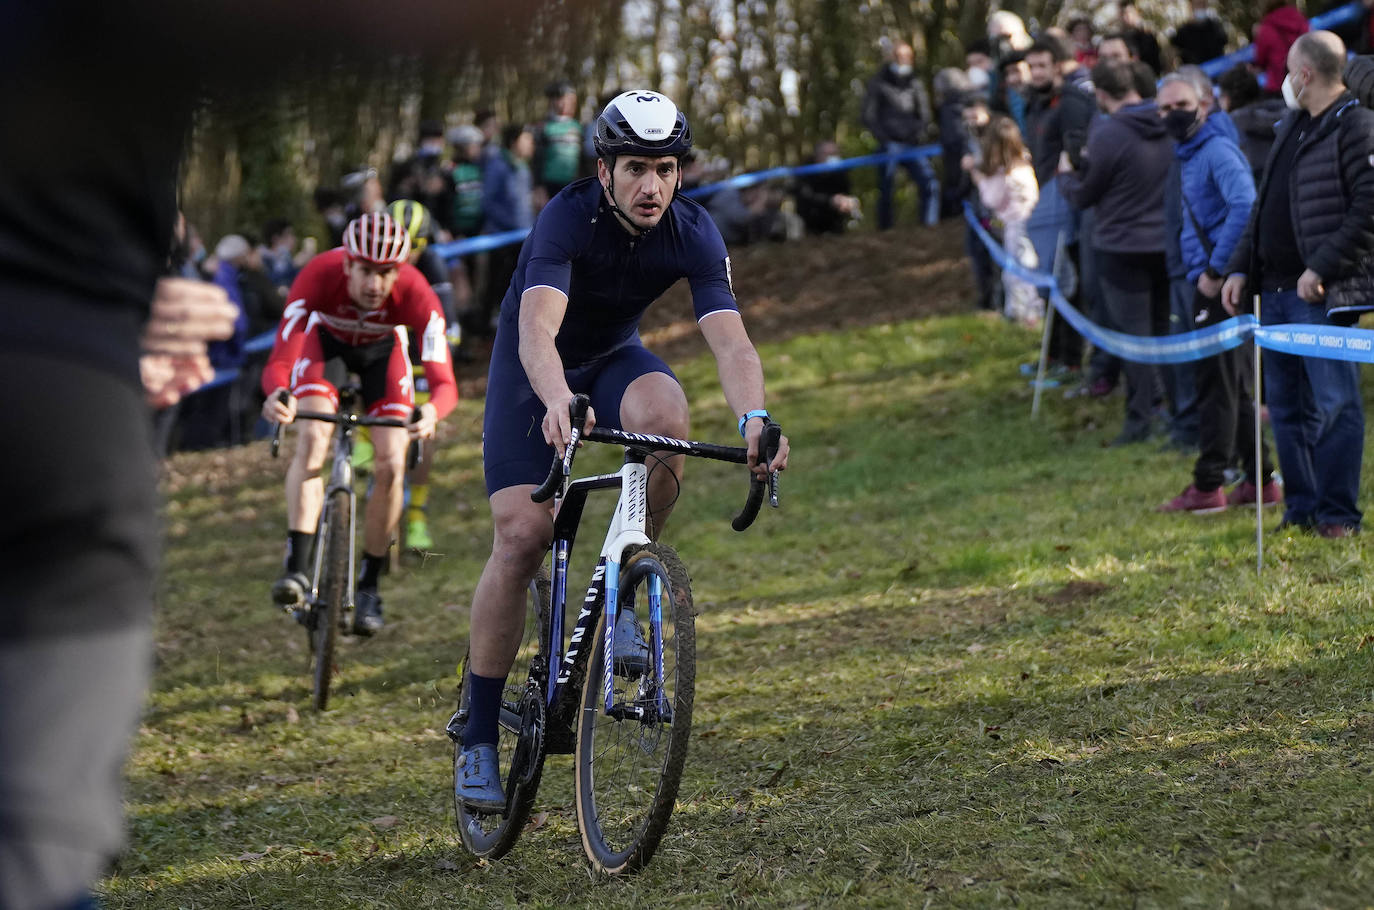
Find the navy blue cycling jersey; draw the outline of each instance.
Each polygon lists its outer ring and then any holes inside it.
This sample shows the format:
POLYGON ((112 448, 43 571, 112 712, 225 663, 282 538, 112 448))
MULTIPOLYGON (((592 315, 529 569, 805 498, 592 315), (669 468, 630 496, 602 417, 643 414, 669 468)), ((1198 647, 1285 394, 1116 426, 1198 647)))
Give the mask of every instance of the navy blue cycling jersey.
POLYGON ((678 194, 656 226, 644 235, 631 236, 608 206, 602 186, 594 177, 577 180, 555 196, 541 212, 523 247, 501 310, 499 334, 511 340, 517 337, 521 295, 531 287, 548 286, 568 295, 567 309, 555 345, 566 369, 598 360, 628 343, 637 342, 639 321, 648 306, 681 278, 689 279, 697 321, 713 312, 739 310, 732 291, 728 254, 720 234, 703 205, 678 194))

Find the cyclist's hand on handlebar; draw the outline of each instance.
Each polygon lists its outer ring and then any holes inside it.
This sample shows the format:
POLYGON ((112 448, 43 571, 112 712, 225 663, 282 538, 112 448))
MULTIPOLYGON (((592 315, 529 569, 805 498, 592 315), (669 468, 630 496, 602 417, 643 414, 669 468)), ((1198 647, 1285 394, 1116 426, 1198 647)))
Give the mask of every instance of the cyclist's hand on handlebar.
POLYGON ((751 472, 765 478, 770 471, 781 471, 787 467, 789 448, 788 438, 784 435, 780 436, 777 454, 770 465, 759 464, 759 445, 765 424, 765 420, 755 419, 747 422, 745 429, 745 437, 748 454, 748 464, 751 472))
POLYGON ((417 417, 408 424, 406 428, 411 440, 433 438, 437 424, 437 411, 431 403, 427 402, 416 409, 417 417))
POLYGON ((288 424, 294 421, 297 410, 297 400, 285 389, 275 389, 266 399, 262 408, 262 414, 265 419, 271 422, 281 424, 288 424))
MULTIPOLYGON (((564 455, 566 447, 571 439, 571 423, 570 406, 574 396, 570 393, 566 396, 550 402, 542 425, 545 441, 554 447, 560 458, 564 455)), ((587 410, 584 432, 591 430, 596 423, 593 409, 589 406, 587 410)))

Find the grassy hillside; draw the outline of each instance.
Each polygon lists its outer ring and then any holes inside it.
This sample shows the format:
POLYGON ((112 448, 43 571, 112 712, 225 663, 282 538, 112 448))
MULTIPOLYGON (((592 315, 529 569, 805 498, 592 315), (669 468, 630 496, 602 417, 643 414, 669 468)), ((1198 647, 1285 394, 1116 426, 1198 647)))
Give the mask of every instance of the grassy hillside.
MULTIPOLYGON (((1036 339, 991 317, 956 315, 796 334, 763 343, 772 407, 794 442, 793 468, 784 476, 783 507, 740 536, 727 527, 746 482, 731 466, 695 463, 668 534, 691 571, 700 617, 697 711, 686 779, 665 843, 644 874, 610 882, 589 877, 573 823, 570 759, 550 759, 532 827, 510 857, 487 865, 465 856, 452 829, 450 745, 444 735, 472 589, 490 542, 479 464, 480 402, 466 401, 446 426, 431 514, 441 553, 385 579, 390 626, 374 640, 344 642, 339 695, 326 715, 309 713, 304 634, 269 607, 266 590, 280 563, 283 463, 268 460, 264 447, 179 458, 168 467, 168 559, 160 601, 157 680, 130 767, 131 847, 103 891, 111 908, 566 906, 1124 906, 1353 907, 1374 905, 1374 617, 1361 542, 1269 535, 1266 573, 1255 577, 1252 511, 1202 518, 1156 515, 1149 509, 1187 484, 1191 461, 1147 447, 1103 449, 1119 425, 1121 402, 1050 399, 1036 424, 1017 367, 1036 339)), ((696 438, 727 440, 735 433, 708 357, 686 355, 674 362, 692 400, 696 438)))

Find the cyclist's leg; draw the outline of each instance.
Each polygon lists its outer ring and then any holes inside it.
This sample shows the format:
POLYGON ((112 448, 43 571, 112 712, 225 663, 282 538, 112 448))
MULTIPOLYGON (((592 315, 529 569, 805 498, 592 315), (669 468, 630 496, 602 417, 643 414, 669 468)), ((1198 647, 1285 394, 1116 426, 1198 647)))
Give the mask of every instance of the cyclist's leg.
POLYGON ((494 532, 492 552, 474 592, 470 633, 469 680, 464 684, 471 686, 470 716, 465 731, 465 747, 496 742, 496 722, 501 690, 519 644, 528 587, 549 544, 552 532, 551 506, 531 502, 528 495, 543 479, 553 458, 553 449, 544 441, 540 427, 545 408, 534 393, 513 349, 504 349, 499 337, 489 374, 483 433, 483 455, 485 479, 493 516, 494 532))
MULTIPOLYGON (((600 370, 592 386, 592 401, 601 423, 634 432, 686 438, 690 430, 689 410, 685 394, 670 369, 661 359, 640 345, 628 345, 615 353, 600 370)), ((679 494, 685 456, 662 453, 649 462, 649 501, 652 536, 657 539, 664 527, 679 494)))
MULTIPOLYGON (((286 475, 285 487, 289 532, 311 535, 315 533, 323 500, 323 483, 319 474, 328 453, 328 445, 334 429, 331 425, 316 421, 297 422, 297 443, 294 456, 286 475)), ((303 346, 299 363, 306 366, 293 372, 292 394, 296 397, 298 410, 334 413, 338 407, 337 385, 345 375, 342 362, 326 353, 322 331, 317 329, 308 335, 303 346)))
MULTIPOLYGON (((364 514, 363 555, 355 605, 354 630, 364 635, 382 627, 380 598, 378 594, 379 577, 386 564, 393 534, 399 523, 404 497, 404 465, 409 439, 404 428, 375 426, 371 433, 374 450, 373 479, 364 514)), ((412 369, 405 330, 397 326, 389 341, 370 346, 360 356, 358 368, 368 416, 409 420, 413 408, 412 369)))
MULTIPOLYGON (((407 546, 412 549, 428 550, 434 546, 427 522, 427 508, 429 493, 429 481, 437 445, 437 437, 426 441, 421 448, 419 463, 407 473, 405 481, 407 507, 405 512, 406 530, 405 538, 407 546)), ((416 406, 420 406, 429 400, 429 392, 424 370, 421 365, 414 372, 414 393, 416 406)))

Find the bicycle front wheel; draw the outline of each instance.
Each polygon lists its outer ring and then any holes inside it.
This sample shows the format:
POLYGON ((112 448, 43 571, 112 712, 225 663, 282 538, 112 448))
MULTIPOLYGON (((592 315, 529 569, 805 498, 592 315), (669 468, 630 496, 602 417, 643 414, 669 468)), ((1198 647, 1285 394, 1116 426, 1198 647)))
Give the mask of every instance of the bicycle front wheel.
POLYGON ((504 856, 515 845, 529 816, 542 774, 543 758, 543 710, 533 710, 529 702, 530 666, 539 651, 550 603, 550 584, 547 574, 542 570, 530 584, 524 637, 502 694, 498 734, 498 765, 502 775, 508 802, 503 812, 485 813, 471 810, 457 799, 456 789, 462 728, 468 714, 469 694, 466 684, 468 657, 464 658, 460 679, 459 709, 449 731, 456 739, 454 754, 456 824, 464 847, 472 855, 494 859, 504 856))
POLYGON ((349 538, 349 496, 345 490, 337 490, 330 495, 324 511, 323 534, 319 546, 323 547, 324 560, 318 601, 312 606, 309 629, 313 678, 312 707, 317 711, 326 711, 334 670, 334 655, 339 626, 349 585, 349 556, 351 542, 349 538))
POLYGON ((615 622, 615 611, 608 606, 598 622, 579 713, 575 774, 577 820, 586 854, 597 869, 610 875, 638 870, 652 857, 668 824, 676 800, 687 751, 694 697, 695 635, 689 578, 674 550, 654 543, 622 560, 619 604, 634 610, 649 647, 649 659, 634 668, 619 660, 613 661, 611 713, 605 708, 605 622, 615 622), (661 622, 657 631, 650 621, 653 592, 657 588, 661 622), (662 675, 654 665, 654 638, 661 640, 662 675))

